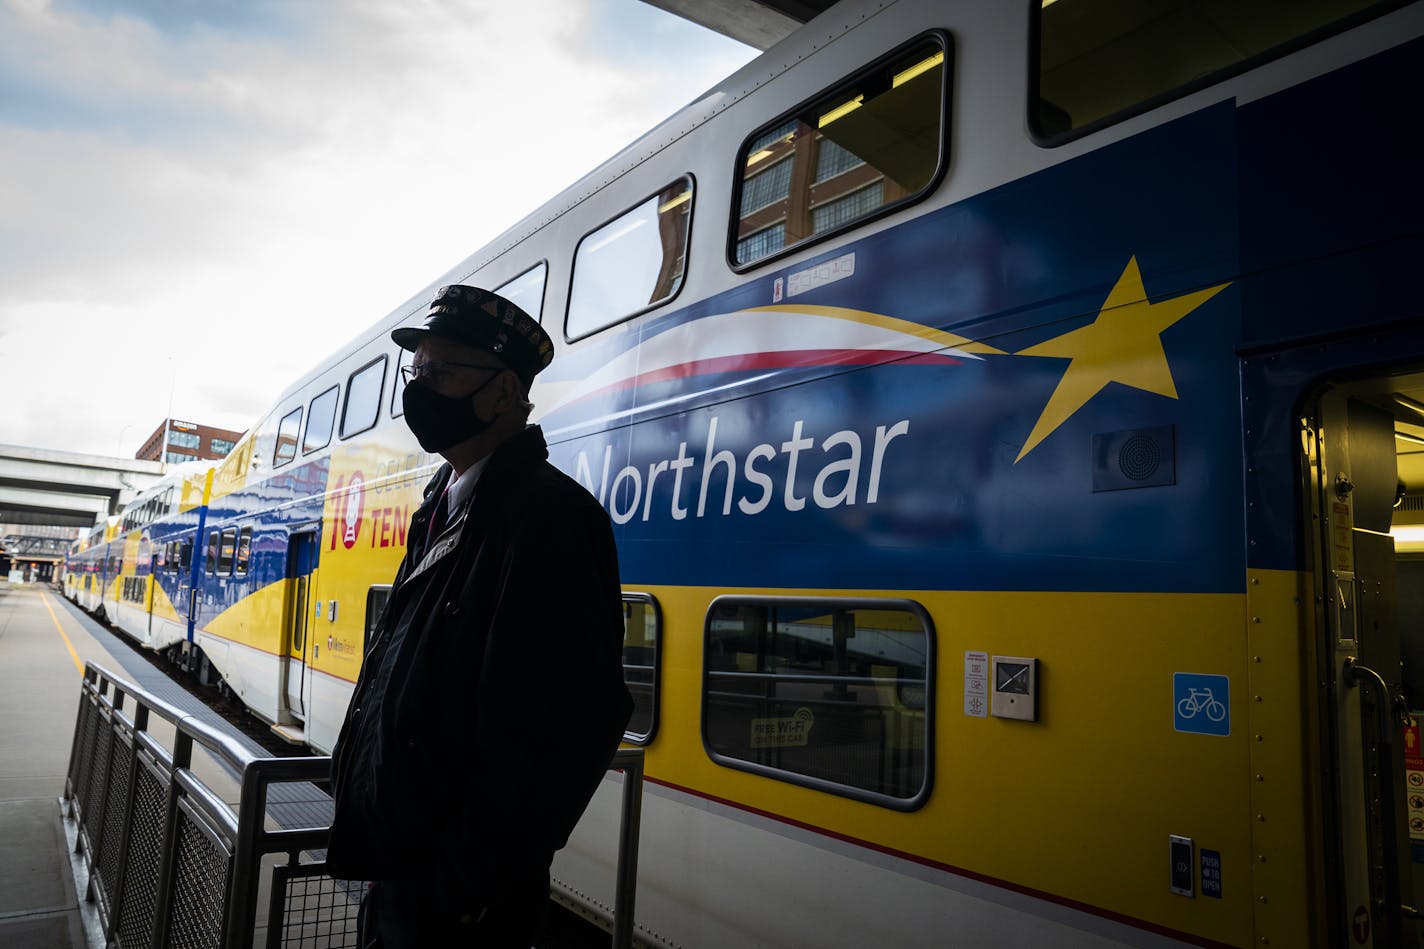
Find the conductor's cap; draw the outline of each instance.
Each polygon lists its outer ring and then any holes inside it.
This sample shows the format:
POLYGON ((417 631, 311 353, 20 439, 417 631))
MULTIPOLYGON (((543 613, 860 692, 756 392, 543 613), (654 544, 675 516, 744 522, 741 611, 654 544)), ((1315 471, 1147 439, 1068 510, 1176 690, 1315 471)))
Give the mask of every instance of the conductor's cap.
POLYGON ((403 349, 414 350, 426 336, 434 335, 494 353, 519 376, 526 386, 531 383, 535 375, 549 365, 553 357, 553 342, 540 324, 514 303, 490 291, 468 285, 449 285, 436 292, 423 327, 401 327, 391 332, 391 339, 403 349))

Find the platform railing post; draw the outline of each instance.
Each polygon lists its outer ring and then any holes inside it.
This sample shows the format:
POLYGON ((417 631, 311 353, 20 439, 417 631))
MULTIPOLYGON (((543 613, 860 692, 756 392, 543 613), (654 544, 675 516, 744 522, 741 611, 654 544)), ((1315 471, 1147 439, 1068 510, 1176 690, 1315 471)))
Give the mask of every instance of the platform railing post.
POLYGON ((255 925, 258 891, 257 883, 261 868, 263 849, 260 845, 267 807, 268 783, 258 763, 253 761, 243 771, 239 803, 237 840, 234 849, 233 873, 226 915, 224 946, 228 949, 242 949, 251 945, 255 925))
POLYGON ((631 949, 634 920, 643 777, 643 749, 632 749, 615 752, 614 765, 622 765, 624 773, 617 872, 615 893, 612 944, 615 949, 631 949))

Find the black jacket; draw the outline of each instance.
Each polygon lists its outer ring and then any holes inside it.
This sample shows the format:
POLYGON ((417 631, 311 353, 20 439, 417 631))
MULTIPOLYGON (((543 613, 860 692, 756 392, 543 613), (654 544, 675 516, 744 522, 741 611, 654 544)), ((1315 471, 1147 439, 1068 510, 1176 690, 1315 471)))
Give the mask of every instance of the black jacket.
POLYGON ((545 873, 555 850, 563 846, 604 774, 633 708, 620 665, 624 625, 616 551, 607 513, 584 488, 549 464, 542 431, 532 426, 499 446, 477 481, 472 498, 437 538, 426 541, 430 512, 452 474, 447 464, 430 483, 407 533, 409 546, 367 654, 333 755, 332 776, 335 810, 327 860, 332 877, 369 880, 407 879, 430 882, 432 900, 453 910, 498 900, 502 882, 545 873))

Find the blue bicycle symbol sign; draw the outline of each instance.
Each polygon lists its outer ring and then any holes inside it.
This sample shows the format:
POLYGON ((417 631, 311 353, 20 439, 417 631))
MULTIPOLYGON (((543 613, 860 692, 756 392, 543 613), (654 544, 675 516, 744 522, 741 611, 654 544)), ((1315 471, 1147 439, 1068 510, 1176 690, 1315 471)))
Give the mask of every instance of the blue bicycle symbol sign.
POLYGON ((1222 722, 1226 716, 1226 708, 1224 704, 1214 698, 1211 689, 1189 689, 1189 695, 1177 703, 1177 715, 1183 719, 1190 719, 1203 712, 1210 722, 1222 722))
POLYGON ((1177 731, 1219 736, 1230 735, 1229 678, 1223 675, 1188 673, 1173 673, 1173 699, 1174 724, 1177 731))

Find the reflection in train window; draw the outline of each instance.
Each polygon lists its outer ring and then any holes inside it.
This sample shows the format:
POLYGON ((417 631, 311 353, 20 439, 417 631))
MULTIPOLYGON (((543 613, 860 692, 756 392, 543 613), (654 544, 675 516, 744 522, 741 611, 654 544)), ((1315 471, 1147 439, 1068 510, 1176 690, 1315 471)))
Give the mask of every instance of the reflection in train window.
POLYGON ((236 528, 229 528, 221 532, 217 566, 217 573, 221 576, 226 576, 231 574, 234 561, 236 542, 236 528))
POLYGON ((513 303, 537 321, 542 321, 542 306, 547 273, 547 263, 541 262, 522 274, 496 288, 494 292, 513 303))
POLYGON ((793 114, 751 135, 738 154, 739 180, 731 255, 734 266, 746 266, 787 249, 839 231, 927 192, 939 172, 943 153, 947 44, 936 36, 921 40, 798 109, 793 114))
POLYGON ((1398 4, 1371 0, 1316 0, 1300 3, 1232 3, 1221 0, 1075 0, 1035 5, 1038 39, 1029 124, 1038 137, 1049 140, 1131 115, 1224 78, 1262 60, 1282 55, 1323 31, 1339 31, 1366 16, 1394 8, 1398 4))
POLYGON ((363 655, 373 642, 383 612, 388 601, 392 587, 388 585, 377 585, 369 588, 366 602, 363 655))
POLYGON ((349 378, 340 431, 341 438, 346 438, 374 427, 378 413, 384 381, 386 357, 382 355, 354 372, 349 378))
POLYGON ((577 246, 565 330, 567 339, 585 336, 673 298, 681 287, 684 277, 693 191, 692 179, 686 176, 584 237, 577 246))
POLYGON ((719 597, 708 613, 704 662, 704 740, 712 758, 722 764, 898 809, 913 809, 923 803, 929 791, 933 637, 929 617, 919 605, 905 600, 821 600, 786 597, 771 598, 719 597))
POLYGON ((299 406, 283 417, 279 426, 273 462, 274 468, 283 465, 295 459, 303 409, 299 406))
POLYGON ((209 534, 206 550, 205 563, 205 572, 209 575, 213 575, 215 571, 217 561, 219 545, 219 532, 214 531, 209 534))
POLYGON ((303 444, 303 454, 309 453, 325 447, 330 441, 334 425, 338 393, 338 387, 334 386, 312 399, 309 407, 307 429, 303 444))
POLYGON ((249 569, 251 550, 252 527, 243 527, 239 534, 236 551, 234 572, 236 576, 247 576, 249 569))
POLYGON ((625 682, 634 700, 634 709, 625 731, 625 740, 645 744, 653 736, 657 723, 660 614, 656 600, 647 594, 625 593, 623 597, 624 632, 623 665, 625 682))

